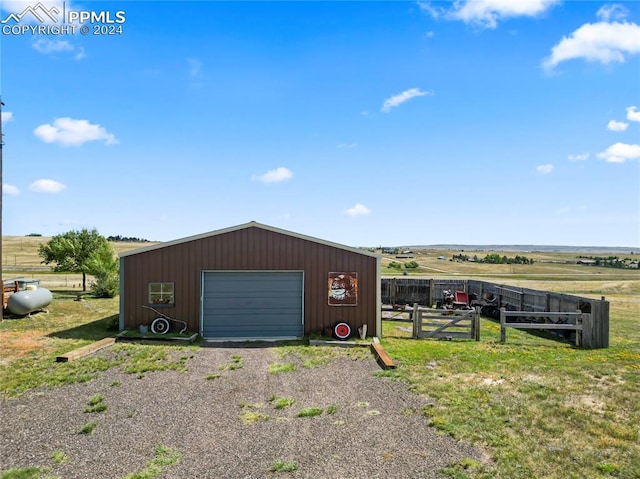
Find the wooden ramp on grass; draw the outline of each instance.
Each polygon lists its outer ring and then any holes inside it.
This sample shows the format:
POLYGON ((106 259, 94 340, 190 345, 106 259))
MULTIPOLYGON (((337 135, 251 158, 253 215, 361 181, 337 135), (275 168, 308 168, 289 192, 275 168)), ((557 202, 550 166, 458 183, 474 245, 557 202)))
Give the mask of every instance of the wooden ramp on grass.
POLYGON ((376 356, 379 363, 384 369, 391 369, 396 368, 396 364, 393 360, 383 348, 380 343, 374 340, 371 344, 371 348, 376 356))
POLYGON ((63 355, 56 357, 56 362, 66 362, 81 358, 88 355, 93 353, 99 350, 110 346, 115 343, 115 338, 104 338, 104 339, 72 351, 63 355))

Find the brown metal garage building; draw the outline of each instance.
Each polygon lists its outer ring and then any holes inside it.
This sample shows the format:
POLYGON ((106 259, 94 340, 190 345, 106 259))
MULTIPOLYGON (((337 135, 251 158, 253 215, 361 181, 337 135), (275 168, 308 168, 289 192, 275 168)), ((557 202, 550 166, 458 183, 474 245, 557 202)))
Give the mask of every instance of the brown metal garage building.
POLYGON ((126 252, 120 255, 120 329, 136 329, 141 325, 149 325, 157 315, 141 306, 149 306, 170 316, 188 322, 188 331, 198 331, 203 337, 213 339, 244 339, 295 338, 319 332, 339 322, 347 322, 354 332, 362 325, 367 324, 368 335, 381 335, 380 282, 380 257, 376 254, 257 223, 250 223, 126 252))

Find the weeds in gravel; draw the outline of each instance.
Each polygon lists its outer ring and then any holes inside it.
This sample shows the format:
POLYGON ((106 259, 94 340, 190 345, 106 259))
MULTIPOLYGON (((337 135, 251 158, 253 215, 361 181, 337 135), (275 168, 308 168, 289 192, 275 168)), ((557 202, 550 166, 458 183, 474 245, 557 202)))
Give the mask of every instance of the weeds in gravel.
POLYGON ((266 421, 270 419, 269 415, 253 410, 246 410, 241 413, 241 419, 244 424, 249 424, 262 421, 266 421))
POLYGON ((98 425, 98 421, 90 421, 92 422, 85 423, 81 428, 79 431, 79 434, 88 434, 86 435, 92 434, 98 425))
POLYGON ((119 387, 123 384, 119 381, 114 381, 111 383, 111 387, 119 387))
POLYGON ((312 417, 320 415, 324 412, 322 408, 314 407, 310 407, 312 408, 306 408, 300 409, 296 415, 296 417, 312 417))
POLYGON ((212 373, 205 377, 206 380, 213 380, 217 379, 221 377, 221 375, 217 373, 212 373))
POLYGON ((168 467, 175 464, 180 460, 182 455, 179 450, 162 445, 159 445, 154 452, 154 458, 146 464, 145 468, 142 471, 128 475, 122 479, 151 479, 159 475, 168 467))
POLYGON ((272 374, 278 374, 282 373, 295 371, 297 369, 295 363, 285 363, 277 362, 269 365, 268 371, 272 374))
POLYGON ((472 476, 479 466, 478 462, 472 459, 465 458, 442 469, 440 472, 443 476, 452 479, 468 479, 472 476))
POLYGON ((269 471, 276 472, 293 472, 299 469, 299 465, 297 461, 284 460, 280 459, 275 459, 269 471))
POLYGON ((90 398, 84 410, 85 413, 93 413, 102 412, 108 409, 107 405, 104 401, 105 399, 102 394, 97 394, 90 398))
POLYGON ((47 468, 37 467, 22 467, 20 468, 13 468, 5 470, 0 472, 0 479, 57 479, 51 476, 44 476, 51 470, 47 468))
POLYGON ((272 395, 269 400, 273 405, 276 409, 284 409, 288 407, 291 407, 295 402, 295 400, 290 398, 275 396, 277 395, 272 395))
POLYGON ((56 450, 52 453, 51 458, 55 464, 59 465, 68 462, 68 458, 64 451, 60 450, 56 450))
MULTIPOLYGON (((53 387, 76 383, 88 382, 95 378, 98 373, 114 367, 122 367, 125 372, 143 377, 145 372, 172 370, 187 372, 185 355, 175 358, 183 348, 172 346, 167 346, 128 344, 116 344, 102 354, 84 358, 76 361, 56 363, 54 357, 43 357, 37 356, 17 359, 10 362, 10 367, 4 364, 0 365, 0 392, 7 397, 16 397, 26 391, 40 387, 53 387)), ((120 381, 113 381, 112 386, 120 385, 120 381)))
POLYGON ((233 355, 230 363, 222 365, 217 368, 220 370, 235 370, 243 368, 244 366, 241 355, 233 355))
POLYGON ((332 405, 329 406, 326 411, 326 414, 331 415, 335 414, 337 411, 337 406, 332 404, 332 405))
POLYGON ((257 410, 264 408, 264 404, 260 403, 251 404, 244 401, 240 403, 240 406, 243 410, 240 417, 244 424, 248 424, 256 422, 266 421, 272 418, 270 416, 257 410))

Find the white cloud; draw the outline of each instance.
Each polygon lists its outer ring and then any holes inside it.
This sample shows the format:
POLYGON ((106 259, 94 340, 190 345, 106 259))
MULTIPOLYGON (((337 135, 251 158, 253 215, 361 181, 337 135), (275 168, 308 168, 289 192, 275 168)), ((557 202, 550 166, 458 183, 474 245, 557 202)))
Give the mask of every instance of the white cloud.
POLYGON ((590 155, 590 153, 582 153, 584 154, 569 155, 568 158, 571 161, 584 161, 588 159, 590 155))
POLYGON ((612 131, 626 131, 629 125, 628 123, 615 121, 616 120, 612 120, 607 124, 607 128, 612 131))
POLYGON ((53 40, 46 38, 41 38, 31 44, 33 48, 41 53, 47 54, 52 53, 62 52, 69 51, 73 51, 74 47, 66 40, 58 40, 60 39, 53 40))
POLYGON ((627 114, 627 119, 630 121, 635 121, 640 122, 640 111, 637 111, 637 107, 635 106, 631 106, 626 108, 627 114))
POLYGON ((621 20, 627 17, 629 12, 625 7, 619 4, 606 4, 599 9, 597 13, 597 17, 601 20, 607 22, 614 20, 621 20))
POLYGON ((626 56, 640 53, 640 26, 634 23, 625 22, 621 23, 617 22, 610 23, 604 22, 584 24, 568 37, 564 37, 559 43, 552 47, 551 55, 543 61, 544 68, 550 70, 562 62, 574 59, 582 58, 588 61, 597 61, 603 64, 614 62, 621 63, 625 62, 626 56))
POLYGON ((388 99, 384 101, 381 111, 385 112, 389 112, 392 108, 396 107, 405 102, 413 98, 423 96, 430 95, 434 94, 431 92, 423 91, 418 88, 411 88, 393 96, 388 99))
POLYGON ((66 146, 78 146, 91 141, 103 141, 108 145, 119 143, 115 136, 99 125, 90 123, 86 120, 78 120, 67 117, 54 119, 53 124, 44 124, 39 126, 34 130, 34 134, 46 143, 59 143, 66 146))
POLYGON ((533 17, 542 14, 560 1, 558 0, 471 0, 467 1, 454 1, 451 9, 433 5, 429 2, 418 2, 419 8, 436 19, 442 17, 448 19, 461 20, 466 23, 476 25, 485 28, 495 29, 499 21, 507 18, 524 16, 533 17))
POLYGON ((293 173, 288 169, 284 167, 280 167, 273 170, 270 170, 265 173, 261 175, 253 175, 252 179, 266 183, 275 183, 285 181, 290 179, 293 177, 293 173))
POLYGON ((58 193, 65 189, 66 185, 53 180, 47 179, 41 179, 32 183, 29 187, 30 190, 35 192, 42 193, 49 193, 53 194, 58 193))
POLYGON ((554 168, 555 167, 551 164, 546 164, 544 165, 540 165, 536 167, 536 170, 541 173, 544 174, 548 174, 552 172, 554 168))
POLYGON ((359 203, 355 203, 357 204, 353 207, 346 210, 345 209, 345 213, 349 216, 353 217, 358 216, 371 214, 371 210, 365 206, 359 203))
POLYGON ((640 145, 634 144, 615 143, 615 144, 608 147, 605 151, 598 154, 599 158, 605 159, 606 162, 617 163, 623 163, 627 160, 640 159, 640 145))
POLYGON ((8 184, 4 183, 6 184, 3 184, 3 194, 10 195, 18 195, 20 192, 19 188, 13 185, 8 184))
POLYGON ((12 112, 2 112, 1 115, 1 121, 3 124, 8 122, 13 121, 14 116, 12 112))

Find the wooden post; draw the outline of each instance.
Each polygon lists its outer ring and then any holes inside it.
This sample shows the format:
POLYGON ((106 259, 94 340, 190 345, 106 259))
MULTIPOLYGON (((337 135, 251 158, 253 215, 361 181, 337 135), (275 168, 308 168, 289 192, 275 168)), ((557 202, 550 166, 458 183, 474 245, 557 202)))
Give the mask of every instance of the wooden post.
POLYGON ((473 324, 473 337, 476 341, 480 341, 480 307, 476 306, 475 309, 473 324))
POLYGON ((413 306, 412 318, 413 320, 413 339, 419 339, 419 333, 421 329, 422 318, 420 310, 417 302, 413 306))
POLYGON ((583 322, 583 334, 582 339, 583 347, 588 348, 609 348, 609 302, 602 300, 593 300, 591 303, 591 313, 588 318, 586 316, 583 322))
MULTIPOLYGON (((580 325, 584 329, 584 323, 591 323, 590 318, 585 317, 591 315, 587 313, 583 313, 579 310, 576 312, 579 314, 576 318, 576 325, 580 325)), ((576 331, 576 335, 575 339, 576 347, 582 347, 582 342, 583 344, 582 338, 583 330, 579 329, 576 331)))
POLYGON ((392 278, 390 284, 390 300, 392 305, 396 305, 396 278, 392 278))
POLYGON ((506 314, 505 316, 506 309, 502 307, 501 309, 500 307, 500 326, 501 324, 500 340, 501 344, 506 342, 506 328, 505 324, 506 320, 506 314))
POLYGON ((435 304, 434 299, 435 288, 435 284, 433 279, 429 279, 429 291, 428 304, 427 306, 431 307, 435 304))

